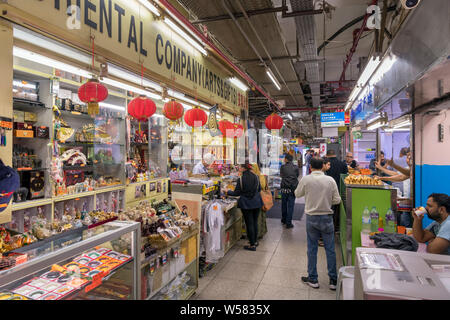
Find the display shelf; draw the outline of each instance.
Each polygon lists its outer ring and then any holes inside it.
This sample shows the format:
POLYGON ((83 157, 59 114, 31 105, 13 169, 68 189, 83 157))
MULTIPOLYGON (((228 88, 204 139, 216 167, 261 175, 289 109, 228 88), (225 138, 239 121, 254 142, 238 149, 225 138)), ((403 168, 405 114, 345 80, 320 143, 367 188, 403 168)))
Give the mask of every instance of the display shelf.
POLYGON ((93 191, 98 194, 101 193, 111 192, 112 191, 125 190, 126 185, 121 184, 121 185, 110 186, 100 187, 96 188, 96 191, 93 191))
POLYGON ((146 300, 150 300, 155 296, 164 288, 169 284, 181 274, 187 270, 193 263, 197 263, 198 259, 197 257, 196 259, 195 259, 186 265, 185 266, 182 270, 170 279, 165 283, 158 289, 151 293, 146 299, 146 300))
POLYGON ((93 165, 73 166, 64 165, 63 168, 63 170, 73 170, 88 171, 92 171, 94 170, 94 166, 93 165))
POLYGON ((84 192, 73 194, 61 196, 57 196, 53 198, 53 199, 55 203, 58 202, 70 200, 83 197, 91 196, 96 194, 98 192, 94 191, 86 191, 88 192, 84 192))
POLYGON ((15 203, 12 204, 12 211, 15 211, 27 209, 37 207, 39 206, 50 205, 52 204, 53 200, 52 198, 45 198, 43 199, 31 200, 23 202, 15 203))
POLYGON ((180 300, 188 300, 195 294, 196 290, 195 286, 194 288, 193 288, 190 290, 183 296, 182 297, 180 300))
POLYGON ((376 143, 376 140, 368 140, 364 139, 362 140, 356 140, 356 142, 372 142, 376 143))
POLYGON ((28 99, 16 98, 14 96, 13 101, 13 108, 18 110, 29 111, 36 111, 37 108, 43 109, 47 109, 46 108, 45 104, 39 101, 27 100, 28 99))
POLYGON ((49 169, 47 168, 13 168, 19 172, 32 171, 44 171, 49 169))

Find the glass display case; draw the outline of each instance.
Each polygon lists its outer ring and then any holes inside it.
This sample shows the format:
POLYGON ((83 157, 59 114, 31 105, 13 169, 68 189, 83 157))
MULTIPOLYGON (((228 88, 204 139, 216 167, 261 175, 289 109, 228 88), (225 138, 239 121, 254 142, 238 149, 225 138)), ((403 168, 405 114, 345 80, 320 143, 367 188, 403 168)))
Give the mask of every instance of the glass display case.
POLYGON ((140 298, 140 226, 139 222, 121 221, 115 221, 90 229, 86 228, 68 233, 57 239, 33 247, 29 245, 14 251, 24 255, 26 261, 11 268, 0 272, 0 299, 27 300, 25 299, 40 300, 135 300, 140 298))
POLYGON ((168 154, 167 127, 166 120, 163 116, 154 114, 149 120, 150 140, 149 138, 150 148, 149 159, 150 179, 162 178, 167 176, 168 158, 168 154))
MULTIPOLYGON (((81 83, 74 83, 60 82, 56 93, 55 104, 58 108, 55 112, 55 123, 53 160, 62 164, 63 182, 56 182, 54 195, 57 196, 97 190, 102 188, 125 184, 125 158, 125 105, 126 99, 122 97, 120 93, 111 92, 105 102, 100 103, 98 115, 92 116, 87 113, 87 106, 80 101, 77 94, 78 87, 81 83)), ((69 77, 65 73, 61 73, 60 77, 69 77)))

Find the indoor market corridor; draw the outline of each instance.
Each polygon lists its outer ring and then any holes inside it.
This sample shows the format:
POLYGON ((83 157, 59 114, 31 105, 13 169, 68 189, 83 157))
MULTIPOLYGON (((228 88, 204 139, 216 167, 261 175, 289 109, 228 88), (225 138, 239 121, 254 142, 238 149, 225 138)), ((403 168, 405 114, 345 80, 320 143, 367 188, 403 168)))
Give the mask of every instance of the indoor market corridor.
MULTIPOLYGON (((247 242, 246 238, 242 240, 227 253, 212 270, 208 271, 204 277, 199 279, 199 288, 191 299, 198 300, 228 300, 232 299, 241 300, 334 300, 336 295, 329 288, 329 280, 327 272, 325 251, 323 247, 319 247, 317 268, 319 276, 320 289, 314 289, 301 282, 301 276, 307 276, 307 264, 306 219, 304 215, 300 221, 293 220, 294 228, 285 230, 279 219, 267 219, 268 232, 260 242, 256 252, 247 251, 242 248, 247 242)), ((336 244, 337 269, 343 265, 341 255, 336 244)), ((296 203, 302 203, 305 199, 297 199, 296 203)))

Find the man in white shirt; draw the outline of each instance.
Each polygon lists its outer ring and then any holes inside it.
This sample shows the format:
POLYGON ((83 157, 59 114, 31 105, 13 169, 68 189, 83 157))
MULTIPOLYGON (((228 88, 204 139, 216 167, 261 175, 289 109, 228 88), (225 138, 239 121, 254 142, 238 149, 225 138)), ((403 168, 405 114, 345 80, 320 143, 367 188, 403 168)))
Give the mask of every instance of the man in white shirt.
POLYGON ((335 181, 331 176, 326 176, 322 170, 323 166, 323 159, 319 158, 312 158, 310 163, 311 169, 311 174, 302 178, 295 192, 296 198, 305 197, 306 228, 307 234, 308 275, 308 277, 302 277, 301 280, 305 283, 314 288, 319 288, 317 269, 317 259, 318 241, 322 237, 326 252, 328 272, 330 280, 330 290, 336 290, 337 277, 334 233, 333 212, 332 205, 340 204, 341 198, 335 181))
POLYGON ((194 166, 192 173, 195 174, 208 174, 208 168, 215 160, 215 158, 213 154, 209 153, 204 155, 202 161, 201 161, 194 166))

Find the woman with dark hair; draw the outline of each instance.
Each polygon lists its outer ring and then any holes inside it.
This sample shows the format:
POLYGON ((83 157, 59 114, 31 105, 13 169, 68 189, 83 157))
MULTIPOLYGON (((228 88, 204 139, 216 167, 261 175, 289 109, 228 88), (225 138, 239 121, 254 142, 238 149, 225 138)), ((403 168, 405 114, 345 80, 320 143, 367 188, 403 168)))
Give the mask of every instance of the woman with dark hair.
POLYGON ((261 186, 258 176, 251 170, 252 166, 246 162, 246 164, 240 166, 240 171, 241 175, 237 183, 234 191, 228 190, 223 190, 230 196, 239 196, 238 205, 242 212, 245 220, 247 236, 250 242, 248 246, 244 246, 244 249, 252 251, 256 251, 258 231, 258 217, 260 210, 263 206, 263 202, 260 194, 261 186))

